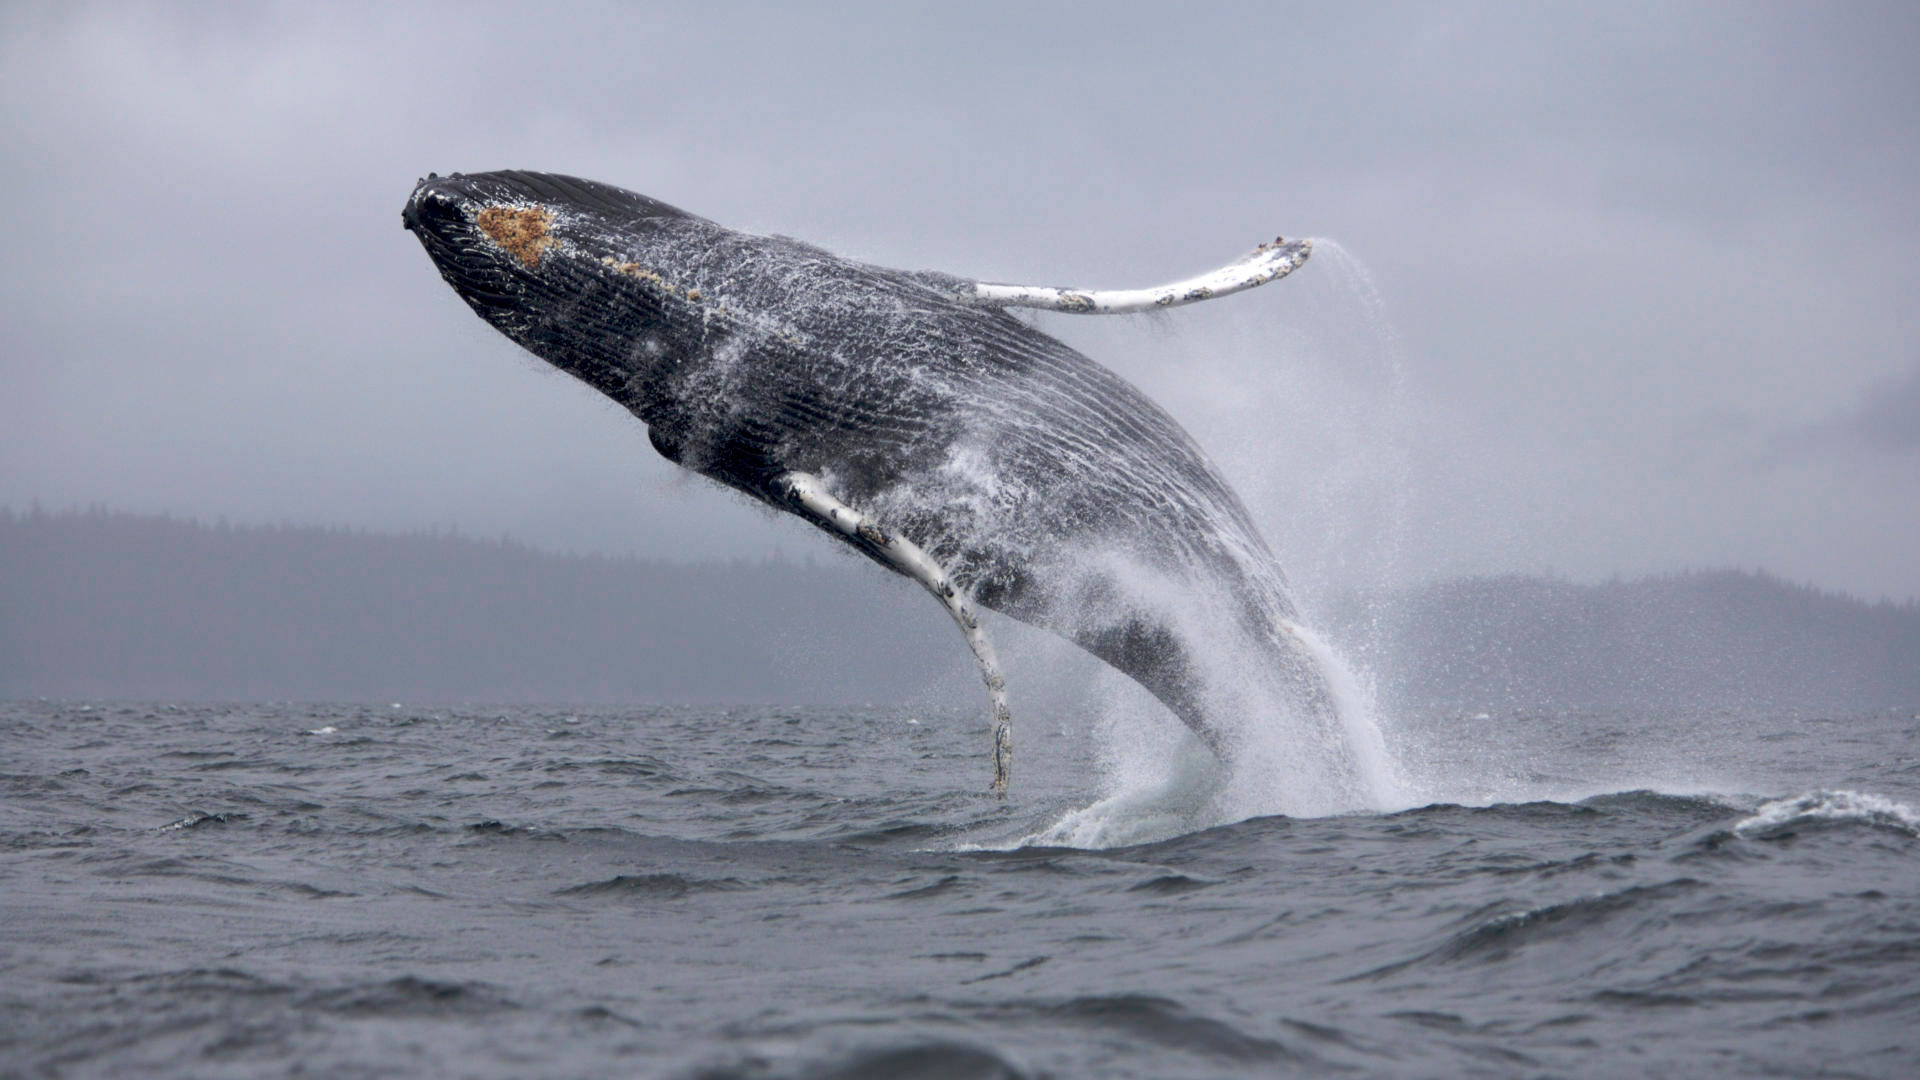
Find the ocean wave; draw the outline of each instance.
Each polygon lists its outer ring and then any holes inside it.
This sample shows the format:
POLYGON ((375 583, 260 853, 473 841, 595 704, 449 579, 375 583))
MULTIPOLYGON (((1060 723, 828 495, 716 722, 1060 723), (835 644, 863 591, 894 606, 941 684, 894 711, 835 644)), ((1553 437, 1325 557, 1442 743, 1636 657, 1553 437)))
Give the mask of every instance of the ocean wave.
POLYGON ((859 1050, 834 1060, 821 1061, 795 1070, 773 1068, 769 1062, 756 1060, 729 1066, 707 1066, 692 1074, 700 1080, 774 1080, 791 1076, 799 1080, 891 1080, 898 1077, 937 1077, 946 1080, 1023 1080, 1031 1074, 993 1051, 980 1046, 944 1040, 939 1040, 859 1050))
POLYGON ((1711 818, 1724 814, 1737 805, 1723 796, 1709 793, 1672 793, 1644 788, 1596 795, 1581 800, 1579 805, 1601 810, 1670 814, 1711 818))
POLYGON ((1412 957, 1377 967, 1342 980, 1346 982, 1375 981, 1414 969, 1439 966, 1499 964, 1523 949, 1538 942, 1569 939, 1614 922, 1622 916, 1649 913, 1704 887, 1701 881, 1684 877, 1657 884, 1640 885, 1516 909, 1509 901, 1496 901, 1466 915, 1454 926, 1461 927, 1435 946, 1412 957))
POLYGON ((543 767, 546 773, 585 771, 593 771, 604 775, 650 777, 671 775, 673 771, 668 762, 649 755, 639 755, 630 757, 587 759, 566 759, 547 762, 543 767))
POLYGON ((177 831, 200 828, 211 825, 225 825, 235 821, 246 819, 248 815, 234 812, 214 813, 195 811, 179 819, 158 827, 158 831, 177 831))
POLYGON ((1444 802, 1381 812, 1361 811, 1303 818, 1275 815, 1213 821, 1207 816, 1211 808, 1199 800, 1139 798, 1136 793, 1109 797, 1061 815, 1050 825, 998 843, 977 838, 955 845, 955 850, 988 852, 1028 850, 1097 851, 1175 845, 1185 848, 1197 837, 1216 835, 1234 837, 1248 830, 1265 830, 1293 823, 1331 823, 1392 819, 1418 829, 1425 823, 1441 826, 1458 817, 1536 822, 1615 815, 1679 822, 1722 820, 1741 805, 1722 795, 1632 789, 1564 799, 1554 798, 1484 804, 1444 802))
POLYGON ((1569 936, 1605 922, 1622 913, 1642 911, 1701 889, 1702 882, 1689 878, 1680 878, 1658 884, 1632 886, 1628 888, 1500 913, 1457 934, 1421 959, 1440 962, 1480 962, 1504 960, 1518 949, 1536 940, 1569 936))
POLYGON ((412 1017, 443 1018, 483 1015, 522 1008, 497 988, 488 984, 474 981, 452 982, 409 975, 382 981, 316 991, 305 994, 304 1005, 317 1011, 353 1017, 412 1017))
POLYGON ((1040 1019, 1106 1030, 1168 1049, 1248 1064, 1299 1064, 1316 1061, 1314 1056, 1271 1038, 1244 1031, 1223 1020, 1194 1011, 1178 1001, 1149 994, 1085 995, 1054 1002, 1006 1002, 989 1011, 1004 1019, 1040 1019))
POLYGON ((947 875, 932 883, 888 895, 883 899, 896 900, 918 900, 938 897, 964 888, 960 875, 947 875))
POLYGON ((554 895, 579 897, 594 896, 613 896, 676 899, 695 893, 743 890, 750 887, 736 878, 704 879, 672 873, 655 873, 636 875, 618 875, 610 879, 591 882, 556 890, 554 895))
POLYGON ((1848 790, 1821 790, 1764 803, 1752 815, 1733 825, 1733 834, 1743 837, 1776 835, 1795 826, 1818 824, 1858 824, 1899 832, 1909 836, 1920 836, 1920 813, 1905 805, 1882 796, 1848 790))
POLYGON ((1221 883, 1217 881, 1197 878, 1175 872, 1168 872, 1127 887, 1126 891, 1132 893, 1145 893, 1164 896, 1174 896, 1212 887, 1221 883))

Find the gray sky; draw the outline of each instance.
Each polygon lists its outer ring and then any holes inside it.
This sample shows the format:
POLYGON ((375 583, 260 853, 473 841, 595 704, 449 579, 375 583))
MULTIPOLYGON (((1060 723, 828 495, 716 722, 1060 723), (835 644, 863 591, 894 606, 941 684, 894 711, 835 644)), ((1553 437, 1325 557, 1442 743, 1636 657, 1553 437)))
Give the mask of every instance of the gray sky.
POLYGON ((399 225, 400 204, 420 174, 513 167, 572 172, 643 191, 735 227, 798 236, 870 261, 1018 281, 1113 287, 1149 284, 1221 263, 1276 233, 1332 238, 1301 273, 1268 289, 1147 319, 1042 322, 1130 377, 1175 412, 1241 488, 1304 588, 1511 569, 1602 576, 1721 565, 1756 567, 1875 598, 1920 596, 1920 324, 1914 250, 1920 231, 1920 9, 1910 5, 1242 5, 1173 16, 1165 5, 1105 5, 1103 16, 1022 5, 877 5, 822 11, 723 5, 579 7, 538 15, 471 2, 403 12, 313 4, 255 9, 14 4, 0 12, 0 223, 8 242, 0 304, 0 506, 90 504, 200 516, 505 533, 546 547, 687 557, 825 551, 819 540, 659 462, 638 423, 522 354, 466 311, 399 225))

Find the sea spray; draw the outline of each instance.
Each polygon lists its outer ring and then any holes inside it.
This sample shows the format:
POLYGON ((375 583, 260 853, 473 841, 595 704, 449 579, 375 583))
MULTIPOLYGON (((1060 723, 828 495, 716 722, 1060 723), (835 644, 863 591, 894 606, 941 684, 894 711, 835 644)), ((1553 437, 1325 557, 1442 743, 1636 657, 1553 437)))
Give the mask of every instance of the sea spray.
MULTIPOLYGON (((1021 838, 1019 844, 1104 848, 1150 842, 1252 818, 1279 815, 1302 817, 1399 810, 1415 804, 1379 729, 1370 692, 1330 646, 1309 631, 1299 633, 1321 667, 1332 695, 1333 716, 1322 718, 1291 711, 1289 694, 1260 701, 1247 691, 1269 681, 1244 674, 1235 688, 1244 704, 1240 711, 1222 714, 1224 758, 1167 716, 1162 706, 1120 679, 1102 682, 1099 732, 1100 798, 1021 838)), ((1223 642, 1205 653, 1212 659, 1234 659, 1239 650, 1223 642)))
POLYGON ((1343 734, 1353 757, 1356 777, 1360 784, 1358 795, 1369 802, 1369 809, 1384 810, 1399 809, 1409 805, 1405 787, 1380 726, 1375 694, 1334 647, 1310 627, 1302 626, 1295 631, 1318 661, 1331 691, 1343 734))
POLYGON ((1396 662, 1379 648, 1390 636, 1391 611, 1368 610, 1357 639, 1337 642, 1314 623, 1313 610, 1342 590, 1381 595, 1379 586, 1407 575, 1411 408, 1402 348, 1366 265, 1334 241, 1314 241, 1327 270, 1295 283, 1306 307, 1245 304, 1215 308, 1204 321, 1179 312, 1145 322, 1047 327, 1070 337, 1164 403, 1196 436, 1251 509, 1290 572, 1300 620, 1282 629, 1290 648, 1309 656, 1325 689, 1323 716, 1308 715, 1271 666, 1271 649, 1222 612, 1227 598, 1207 595, 1205 585, 1168 577, 1131 583, 1139 595, 1155 597, 1158 615, 1179 631, 1218 724, 1219 759, 1142 696, 1110 688, 1102 705, 1100 799, 1030 836, 1034 842, 1100 846, 1136 842, 1263 815, 1307 816, 1398 809, 1421 801, 1393 747, 1392 728, 1372 690, 1380 666, 1396 662))

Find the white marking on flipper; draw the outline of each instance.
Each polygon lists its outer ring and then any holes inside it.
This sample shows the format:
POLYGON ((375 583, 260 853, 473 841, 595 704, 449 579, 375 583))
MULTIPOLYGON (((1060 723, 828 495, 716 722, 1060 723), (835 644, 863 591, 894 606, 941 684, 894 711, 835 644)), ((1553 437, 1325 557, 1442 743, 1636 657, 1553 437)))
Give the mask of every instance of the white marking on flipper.
POLYGON ((1122 314, 1176 306, 1244 291, 1284 277, 1305 262, 1311 254, 1312 241, 1275 239, 1237 261, 1191 278, 1149 288, 1125 290, 1092 290, 1001 284, 975 283, 960 298, 975 305, 1000 307, 1019 306, 1082 314, 1122 314))
POLYGON ((888 533, 877 522, 832 496, 817 477, 803 472, 788 472, 775 479, 775 490, 806 515, 844 535, 858 540, 884 557, 893 568, 918 582, 939 600, 962 631, 977 662, 988 691, 992 720, 993 791, 1004 798, 1010 781, 1011 757, 1011 714, 1006 703, 1005 683, 992 645, 966 597, 954 585, 949 575, 917 545, 896 533, 888 533))

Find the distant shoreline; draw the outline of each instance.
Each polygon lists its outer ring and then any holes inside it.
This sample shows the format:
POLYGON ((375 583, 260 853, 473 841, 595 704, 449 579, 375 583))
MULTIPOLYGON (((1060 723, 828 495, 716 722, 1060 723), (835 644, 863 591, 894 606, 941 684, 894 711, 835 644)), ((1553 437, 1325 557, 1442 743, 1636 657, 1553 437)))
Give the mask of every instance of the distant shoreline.
MULTIPOLYGON (((0 513, 0 698, 69 700, 759 704, 971 701, 972 672, 942 613, 907 585, 852 559, 679 562, 624 556, 556 554, 506 539, 477 539, 454 531, 394 534, 305 525, 234 525, 95 509, 0 513)), ((1749 571, 1715 570, 1586 585, 1532 575, 1462 579, 1375 594, 1341 594, 1312 614, 1393 706, 1446 712, 1539 707, 1671 708, 1768 707, 1863 709, 1920 705, 1920 603, 1867 602, 1749 571)))

